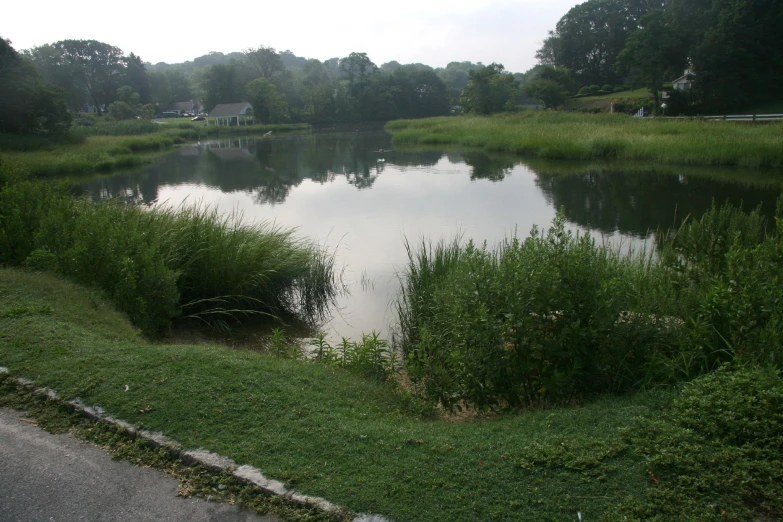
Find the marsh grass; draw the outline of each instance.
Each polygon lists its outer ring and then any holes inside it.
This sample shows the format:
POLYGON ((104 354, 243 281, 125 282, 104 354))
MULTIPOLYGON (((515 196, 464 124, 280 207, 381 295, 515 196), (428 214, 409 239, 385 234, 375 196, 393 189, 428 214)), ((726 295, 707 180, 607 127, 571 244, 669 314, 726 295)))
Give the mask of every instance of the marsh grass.
POLYGON ((175 317, 196 318, 213 326, 225 328, 249 316, 261 314, 277 317, 292 315, 312 325, 323 318, 342 288, 333 253, 295 234, 293 230, 264 223, 245 223, 240 214, 224 216, 206 205, 146 209, 120 201, 95 202, 70 197, 65 186, 42 181, 28 181, 6 165, 0 165, 0 263, 58 272, 82 284, 102 289, 137 326, 148 333, 163 333, 175 317))
POLYGON ((221 128, 213 126, 206 127, 203 122, 179 121, 175 120, 171 123, 159 124, 140 120, 112 121, 107 118, 91 118, 88 125, 75 126, 67 135, 56 138, 48 138, 37 136, 17 136, 0 134, 0 152, 6 162, 35 177, 81 176, 93 173, 104 173, 135 168, 151 161, 158 155, 176 145, 206 137, 216 137, 225 135, 297 131, 310 129, 308 125, 261 125, 221 128))
POLYGON ((422 145, 451 145, 482 148, 488 151, 507 152, 530 157, 573 160, 608 159, 643 161, 658 164, 733 166, 760 168, 780 168, 783 164, 783 125, 778 123, 752 125, 696 120, 670 120, 633 118, 619 114, 599 114, 591 115, 545 111, 525 111, 488 117, 471 116, 392 121, 386 127, 394 136, 395 145, 417 144, 422 145))

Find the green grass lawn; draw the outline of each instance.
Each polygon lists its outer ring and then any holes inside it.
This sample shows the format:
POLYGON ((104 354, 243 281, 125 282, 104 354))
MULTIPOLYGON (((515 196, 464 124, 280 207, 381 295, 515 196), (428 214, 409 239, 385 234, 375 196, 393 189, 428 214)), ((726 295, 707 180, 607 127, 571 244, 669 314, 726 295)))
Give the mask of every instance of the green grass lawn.
POLYGON ((421 416, 419 406, 407 394, 320 363, 276 358, 268 355, 207 344, 192 345, 149 343, 97 294, 44 274, 5 269, 0 270, 0 364, 9 368, 12 375, 32 379, 68 398, 80 397, 88 405, 100 405, 112 415, 149 430, 160 431, 189 447, 202 447, 256 467, 303 493, 320 496, 358 512, 377 512, 398 521, 515 520, 576 520, 579 511, 585 520, 602 520, 629 499, 642 497, 651 484, 643 457, 630 450, 619 430, 633 426, 638 417, 655 418, 665 410, 674 393, 661 391, 616 398, 610 396, 582 406, 538 410, 511 416, 449 420, 421 416))

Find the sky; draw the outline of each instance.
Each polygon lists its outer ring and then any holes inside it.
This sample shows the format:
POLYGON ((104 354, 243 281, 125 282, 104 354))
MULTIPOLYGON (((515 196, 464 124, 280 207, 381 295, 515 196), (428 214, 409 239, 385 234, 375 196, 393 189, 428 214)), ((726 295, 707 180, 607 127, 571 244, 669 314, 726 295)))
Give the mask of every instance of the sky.
POLYGON ((562 15, 579 2, 571 0, 398 0, 389 3, 348 0, 321 1, 299 0, 211 2, 177 2, 142 0, 130 2, 111 2, 104 0, 84 0, 69 2, 48 0, 30 1, 9 1, 0 20, 0 37, 10 39, 14 48, 20 50, 65 39, 94 39, 119 47, 127 54, 133 52, 147 62, 179 63, 214 51, 226 53, 262 46, 291 51, 298 56, 323 60, 363 51, 378 65, 394 60, 403 63, 421 63, 440 68, 451 61, 500 62, 511 72, 524 72, 536 64, 535 51, 562 15))

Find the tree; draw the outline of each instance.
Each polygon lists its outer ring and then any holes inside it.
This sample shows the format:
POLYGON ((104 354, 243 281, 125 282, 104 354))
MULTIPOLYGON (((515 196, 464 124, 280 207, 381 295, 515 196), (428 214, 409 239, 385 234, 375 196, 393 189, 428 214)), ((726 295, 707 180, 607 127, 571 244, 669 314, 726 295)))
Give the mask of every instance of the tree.
POLYGON ((16 133, 32 133, 55 134, 64 133, 70 127, 71 116, 67 109, 67 93, 61 88, 55 85, 43 82, 40 74, 34 65, 18 53, 12 46, 10 41, 0 38, 0 78, 4 78, 0 85, 0 131, 16 133))
POLYGON ((415 66, 402 66, 392 71, 392 81, 394 88, 393 95, 394 103, 398 111, 399 118, 419 118, 445 115, 449 113, 449 100, 446 85, 433 70, 420 69, 415 66))
POLYGON ((377 67, 368 57, 366 53, 359 53, 353 52, 347 57, 340 59, 339 64, 339 70, 348 80, 349 84, 353 85, 356 80, 364 77, 376 71, 377 67))
POLYGON ((665 80, 673 77, 682 70, 686 62, 686 52, 681 41, 666 20, 664 12, 659 9, 645 14, 639 21, 640 29, 631 34, 626 41, 625 47, 617 57, 616 71, 620 74, 628 77, 635 86, 644 86, 650 91, 654 99, 654 112, 659 110, 659 93, 665 80))
POLYGON ((257 122, 266 123, 279 123, 287 120, 288 106, 284 96, 280 95, 275 85, 266 78, 261 77, 250 82, 246 85, 245 90, 248 99, 253 107, 254 116, 257 122))
POLYGON ((558 82, 552 79, 538 77, 527 83, 523 89, 525 94, 533 98, 540 100, 544 103, 544 107, 550 109, 555 109, 564 103, 568 96, 568 91, 558 82))
POLYGON ((94 40, 64 40, 52 44, 70 70, 76 74, 87 95, 88 100, 99 113, 114 100, 118 89, 125 65, 122 50, 108 44, 94 40))
POLYGON ((118 88, 117 96, 117 100, 108 107, 107 112, 110 117, 116 120, 124 120, 137 118, 152 119, 154 111, 151 104, 142 105, 140 95, 128 85, 118 88))
POLYGON ((462 93, 460 100, 463 107, 468 111, 480 114, 489 114, 497 112, 512 110, 515 108, 515 100, 518 90, 518 84, 511 74, 506 73, 503 64, 494 63, 470 72, 467 84, 462 93))
POLYGON ((208 67, 203 73, 200 86, 202 93, 202 99, 204 104, 208 110, 212 110, 215 106, 221 103, 230 103, 242 101, 244 91, 239 84, 239 75, 236 66, 232 64, 223 65, 219 64, 208 67))
POLYGON ((262 45, 255 49, 251 48, 243 51, 245 64, 253 73, 252 77, 259 77, 271 80, 286 69, 281 57, 273 47, 266 47, 262 45))
POLYGON ((152 100, 151 90, 145 65, 140 57, 131 52, 127 57, 123 58, 124 70, 121 76, 120 83, 125 86, 128 86, 139 95, 141 104, 149 104, 152 100))
POLYGON ((650 10, 660 7, 667 0, 588 0, 569 10, 558 22, 555 29, 544 42, 542 48, 538 50, 537 56, 542 64, 569 68, 576 77, 580 85, 601 84, 617 84, 619 79, 614 70, 616 57, 624 47, 626 38, 637 28, 639 19, 650 10))

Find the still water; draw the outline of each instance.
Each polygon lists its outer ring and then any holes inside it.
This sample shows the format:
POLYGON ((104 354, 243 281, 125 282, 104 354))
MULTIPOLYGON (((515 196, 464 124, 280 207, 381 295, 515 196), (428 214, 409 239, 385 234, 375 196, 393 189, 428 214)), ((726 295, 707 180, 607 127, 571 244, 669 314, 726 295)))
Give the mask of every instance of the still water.
POLYGON ((332 340, 376 331, 387 337, 395 322, 394 303, 407 259, 403 241, 451 239, 457 235, 492 245, 514 233, 524 238, 533 225, 547 226, 562 205, 570 226, 616 244, 639 245, 650 239, 653 230, 670 226, 689 214, 700 215, 714 201, 730 201, 750 209, 763 202, 764 213, 771 217, 780 188, 777 173, 679 169, 657 169, 635 165, 532 162, 514 157, 494 156, 479 152, 395 150, 388 134, 377 128, 343 132, 332 130, 306 134, 226 139, 185 145, 141 172, 101 179, 80 188, 96 197, 124 197, 150 204, 175 205, 200 202, 215 205, 224 212, 240 211, 246 221, 267 221, 298 229, 299 233, 335 250, 350 294, 341 298, 331 320, 321 328, 332 340))

